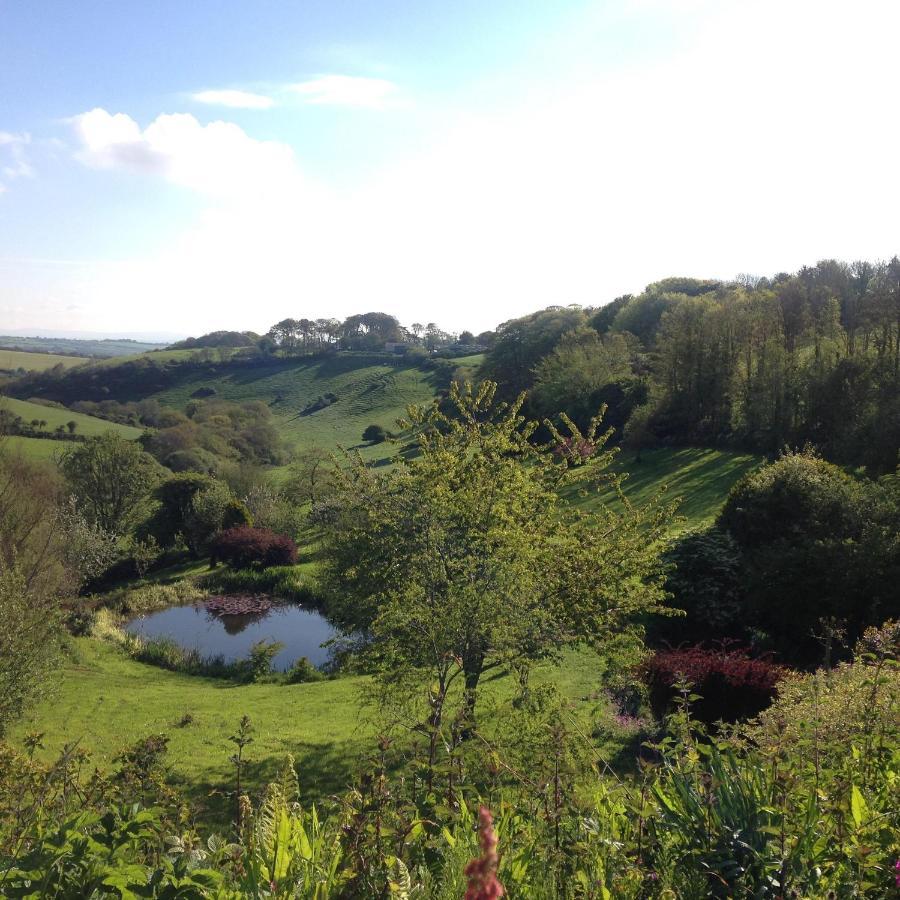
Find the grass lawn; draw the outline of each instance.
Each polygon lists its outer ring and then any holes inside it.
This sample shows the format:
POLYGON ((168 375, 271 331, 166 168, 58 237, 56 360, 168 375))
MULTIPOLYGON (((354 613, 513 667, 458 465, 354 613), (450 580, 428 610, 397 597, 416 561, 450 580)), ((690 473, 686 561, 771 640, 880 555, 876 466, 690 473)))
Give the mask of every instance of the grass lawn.
POLYGON ((97 436, 110 431, 116 432, 127 439, 137 439, 142 433, 142 429, 130 426, 114 423, 97 417, 62 409, 12 398, 1 398, 0 406, 21 417, 28 423, 34 420, 42 420, 48 422, 44 430, 53 431, 60 425, 65 427, 70 420, 77 423, 76 434, 87 436, 97 436))
MULTIPOLYGON (((168 758, 172 780, 213 818, 222 815, 224 798, 209 795, 211 791, 229 789, 232 772, 228 759, 234 748, 228 740, 242 715, 250 715, 254 726, 254 742, 248 749, 248 781, 258 787, 274 776, 286 752, 295 755, 304 799, 326 796, 345 786, 359 760, 374 751, 372 709, 362 703, 366 677, 347 677, 305 685, 258 684, 237 686, 228 682, 178 674, 133 661, 118 648, 86 637, 72 640, 73 654, 61 669, 56 692, 17 726, 10 738, 15 742, 31 731, 44 732, 45 756, 56 754, 66 743, 78 741, 81 747, 92 752, 92 763, 105 769, 119 752, 143 736, 164 733, 170 737, 168 758), (178 725, 188 712, 194 719, 189 725, 178 725)), ((543 666, 535 673, 535 682, 553 680, 564 694, 576 701, 597 689, 603 663, 589 651, 571 651, 560 667, 543 666)), ((487 679, 483 704, 484 714, 513 693, 513 679, 504 676, 487 679)), ((579 703, 586 719, 594 701, 579 703)))
MULTIPOLYGON (((634 451, 623 451, 618 455, 614 464, 614 469, 629 475, 623 485, 623 493, 632 504, 640 505, 650 500, 661 488, 666 487, 666 498, 682 498, 678 513, 686 519, 680 527, 694 527, 715 517, 735 482, 763 461, 761 457, 749 454, 703 448, 661 448, 642 451, 640 463, 634 451)), ((615 508, 620 506, 620 501, 612 489, 595 494, 590 494, 582 502, 586 504, 604 502, 615 508)))
POLYGON ((22 369, 26 371, 44 371, 60 364, 67 368, 90 361, 83 357, 75 357, 45 353, 0 349, 0 370, 13 370, 22 369))

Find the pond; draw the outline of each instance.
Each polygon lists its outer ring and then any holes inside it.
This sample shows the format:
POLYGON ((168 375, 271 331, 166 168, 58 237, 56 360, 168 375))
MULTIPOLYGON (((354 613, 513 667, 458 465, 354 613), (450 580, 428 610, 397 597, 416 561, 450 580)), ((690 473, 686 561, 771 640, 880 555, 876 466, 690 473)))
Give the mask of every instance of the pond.
POLYGON ((274 605, 262 611, 246 614, 222 614, 209 611, 203 603, 193 606, 172 607, 136 618, 126 625, 127 632, 146 639, 169 637, 186 649, 195 649, 205 657, 220 656, 228 662, 246 658, 253 644, 261 640, 281 642, 284 647, 273 660, 273 669, 284 672, 299 658, 305 656, 315 666, 320 667, 329 661, 329 650, 319 645, 335 636, 336 630, 321 613, 292 604, 274 605))

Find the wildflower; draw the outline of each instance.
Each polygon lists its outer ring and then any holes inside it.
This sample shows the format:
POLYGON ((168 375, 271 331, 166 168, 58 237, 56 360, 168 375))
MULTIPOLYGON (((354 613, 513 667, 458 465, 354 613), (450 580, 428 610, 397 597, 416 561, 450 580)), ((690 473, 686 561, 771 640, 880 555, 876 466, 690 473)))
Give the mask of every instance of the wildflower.
POLYGON ((496 848, 498 841, 493 829, 493 820, 490 811, 485 807, 481 807, 479 814, 479 839, 482 851, 481 856, 469 862, 464 871, 469 880, 464 900, 498 900, 506 892, 496 876, 499 861, 496 848))
POLYGON ((898 859, 894 867, 896 872, 895 877, 896 886, 900 889, 900 859, 898 859))

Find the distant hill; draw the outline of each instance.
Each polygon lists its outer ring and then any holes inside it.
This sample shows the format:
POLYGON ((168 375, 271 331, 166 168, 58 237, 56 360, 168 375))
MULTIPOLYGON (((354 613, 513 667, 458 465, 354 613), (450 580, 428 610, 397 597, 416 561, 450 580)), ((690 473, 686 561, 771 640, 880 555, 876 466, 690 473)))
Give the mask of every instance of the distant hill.
POLYGON ((143 429, 115 423, 93 416, 54 406, 6 397, 1 397, 0 402, 0 409, 5 409, 28 422, 36 420, 45 422, 44 430, 53 431, 59 426, 65 427, 70 422, 76 422, 76 433, 88 437, 99 435, 111 430, 130 440, 140 437, 143 429))
POLYGON ((164 348, 166 344, 123 339, 80 339, 60 337, 31 337, 12 335, 0 335, 0 349, 11 351, 34 352, 44 354, 58 354, 71 357, 94 358, 107 358, 138 354, 164 348))
POLYGON ((212 398, 239 403, 255 401, 266 403, 287 446, 298 450, 315 446, 329 451, 340 445, 359 448, 366 458, 376 463, 385 460, 398 449, 392 444, 363 444, 362 431, 372 423, 392 431, 409 404, 428 404, 448 385, 450 373, 472 361, 436 363, 432 361, 413 362, 389 353, 342 352, 302 357, 243 357, 234 348, 192 350, 168 350, 127 358, 92 362, 60 374, 50 371, 23 377, 7 386, 8 394, 26 400, 34 397, 69 405, 81 400, 128 402, 153 399, 168 407, 183 411, 189 402, 212 398))

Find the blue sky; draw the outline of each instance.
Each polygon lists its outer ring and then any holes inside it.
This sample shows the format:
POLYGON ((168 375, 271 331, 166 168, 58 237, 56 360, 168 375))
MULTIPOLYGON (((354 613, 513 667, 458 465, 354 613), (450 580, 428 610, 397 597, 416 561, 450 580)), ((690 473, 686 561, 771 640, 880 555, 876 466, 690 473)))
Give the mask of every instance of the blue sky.
POLYGON ((551 303, 599 304, 668 274, 719 276, 789 270, 825 256, 881 258, 899 251, 895 51, 900 5, 890 0, 659 0, 438 2, 124 2, 0 1, 0 330, 197 333, 218 328, 264 329, 283 316, 339 316, 376 308, 400 317, 478 330, 551 303))

